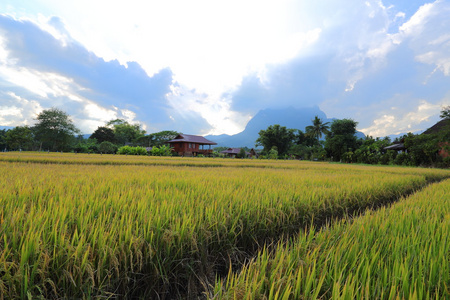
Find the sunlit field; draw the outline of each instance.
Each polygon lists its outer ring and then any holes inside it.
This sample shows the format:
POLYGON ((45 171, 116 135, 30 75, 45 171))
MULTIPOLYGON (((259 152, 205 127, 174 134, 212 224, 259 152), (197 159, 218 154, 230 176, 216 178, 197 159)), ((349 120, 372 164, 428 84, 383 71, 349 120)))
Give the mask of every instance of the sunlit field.
POLYGON ((435 183, 450 177, 450 170, 389 167, 378 167, 283 160, 153 157, 48 153, 0 152, 0 228, 2 239, 0 243, 0 291, 2 299, 51 298, 214 298, 283 299, 306 298, 384 298, 388 299, 418 297, 440 298, 449 291, 448 238, 445 234, 449 219, 449 182, 435 183), (407 216, 413 213, 417 216, 414 222, 407 216), (410 195, 424 188, 421 194, 410 195))
POLYGON ((286 245, 279 244, 272 253, 266 248, 260 251, 254 260, 237 273, 230 273, 226 279, 217 280, 214 297, 220 299, 405 299, 449 299, 450 295, 450 179, 428 188, 387 208, 383 207, 379 211, 371 212, 353 220, 346 219, 316 232, 312 229, 302 231, 286 245))

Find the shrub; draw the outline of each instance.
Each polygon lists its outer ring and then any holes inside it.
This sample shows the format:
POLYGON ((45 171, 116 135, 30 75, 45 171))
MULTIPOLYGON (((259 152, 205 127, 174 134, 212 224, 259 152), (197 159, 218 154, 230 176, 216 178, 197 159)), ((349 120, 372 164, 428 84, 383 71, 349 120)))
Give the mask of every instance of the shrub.
POLYGON ((143 147, 138 147, 124 146, 119 148, 117 153, 123 155, 146 155, 148 154, 146 149, 143 147))
POLYGON ((151 155, 154 156, 171 156, 172 154, 172 149, 170 146, 166 145, 162 145, 158 148, 157 146, 153 147, 152 146, 151 155))
POLYGON ((117 149, 117 146, 114 144, 108 141, 103 141, 98 147, 98 151, 102 152, 100 153, 111 154, 116 153, 117 149))
POLYGON ((398 154, 394 161, 395 164, 399 165, 403 165, 408 166, 412 164, 411 160, 410 155, 407 154, 409 153, 403 153, 405 152, 398 154))

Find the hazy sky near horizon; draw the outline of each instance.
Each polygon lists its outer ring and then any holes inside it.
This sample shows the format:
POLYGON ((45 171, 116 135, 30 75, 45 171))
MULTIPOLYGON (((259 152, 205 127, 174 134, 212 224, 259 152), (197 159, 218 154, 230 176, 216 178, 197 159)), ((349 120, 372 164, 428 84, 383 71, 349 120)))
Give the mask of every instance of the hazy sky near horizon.
POLYGON ((226 1, 204 0, 131 1, 3 0, 0 4, 0 126, 32 125, 37 114, 44 109, 55 107, 65 110, 84 133, 90 133, 111 119, 123 118, 133 123, 141 123, 147 131, 174 130, 194 134, 234 134, 243 130, 249 119, 262 109, 274 108, 319 106, 329 118, 351 118, 360 123, 357 129, 375 137, 425 129, 438 121, 441 108, 450 104, 450 0, 425 1, 403 0, 352 0, 342 1, 332 0, 226 1))

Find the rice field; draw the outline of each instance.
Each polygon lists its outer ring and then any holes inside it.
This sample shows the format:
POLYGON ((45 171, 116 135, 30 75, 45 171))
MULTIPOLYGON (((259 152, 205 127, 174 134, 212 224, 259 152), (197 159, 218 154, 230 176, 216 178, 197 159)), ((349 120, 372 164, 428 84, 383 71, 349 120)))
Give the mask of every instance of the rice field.
MULTIPOLYGON (((373 287, 371 279, 378 276, 379 258, 387 256, 381 250, 359 257, 363 250, 355 248, 351 254, 358 258, 353 262, 343 262, 349 258, 330 257, 334 250, 325 251, 335 245, 342 251, 355 240, 350 221, 338 220, 363 213, 368 209, 374 209, 422 189, 431 183, 450 178, 450 170, 348 165, 292 161, 145 157, 48 153, 10 153, 0 153, 0 299, 111 298, 174 299, 181 298, 288 299, 321 297, 327 299, 355 294, 358 298, 375 295, 388 299, 408 297, 417 290, 403 287, 400 281, 391 280, 394 291, 373 287), (279 264, 279 269, 258 272, 258 267, 264 260, 271 268, 279 264), (247 274, 258 274, 263 283, 254 282, 247 274), (292 258, 288 255, 297 244, 300 250, 292 258), (364 263, 371 260, 369 276, 364 263), (281 262, 271 263, 278 256, 285 257, 281 262), (333 273, 332 280, 320 274, 333 273), (338 242, 347 240, 348 244, 337 246, 338 242), (408 296, 400 292, 408 290, 408 296)), ((398 237, 385 226, 384 238, 373 238, 360 247, 368 248, 372 239, 377 240, 386 248, 393 247, 398 253, 387 266, 405 269, 401 246, 421 240, 406 241, 397 247, 390 239, 398 237)), ((434 282, 434 291, 422 286, 416 293, 434 298, 448 291, 448 276, 434 282)), ((446 260, 448 269, 448 238, 443 237, 435 242, 433 234, 427 236, 440 251, 439 264, 446 260)), ((448 228, 448 198, 430 195, 442 209, 441 216, 448 228)), ((415 275, 429 267, 419 251, 408 263, 424 262, 415 275)), ((390 220, 407 230, 409 225, 398 215, 390 220)), ((432 184, 433 189, 448 191, 448 180, 446 184, 432 184)), ((363 239, 372 237, 373 225, 367 225, 363 239)), ((434 228, 430 218, 424 216, 424 227, 434 228)), ((405 197, 398 204, 411 201, 405 197)))
POLYGON ((450 299, 450 179, 441 183, 431 186, 413 196, 402 199, 391 207, 384 207, 375 212, 371 211, 353 220, 346 219, 316 232, 313 228, 303 231, 287 245, 279 244, 272 252, 266 248, 260 251, 254 260, 237 273, 229 273, 227 278, 216 282, 214 298, 219 299, 412 299, 450 299))

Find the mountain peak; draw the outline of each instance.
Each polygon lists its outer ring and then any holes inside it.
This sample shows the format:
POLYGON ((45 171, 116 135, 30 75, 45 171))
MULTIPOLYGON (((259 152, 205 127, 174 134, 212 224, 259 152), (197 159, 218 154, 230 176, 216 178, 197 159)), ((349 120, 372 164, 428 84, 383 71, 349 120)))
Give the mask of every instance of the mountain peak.
POLYGON ((273 108, 267 108, 259 111, 247 124, 243 132, 230 136, 216 136, 212 135, 206 136, 206 138, 215 141, 219 146, 236 147, 254 147, 259 131, 263 130, 272 125, 278 124, 288 128, 299 129, 304 131, 306 126, 310 126, 312 121, 316 115, 325 122, 329 122, 333 120, 327 118, 325 113, 316 106, 297 109, 291 106, 291 107, 277 109, 273 108))

